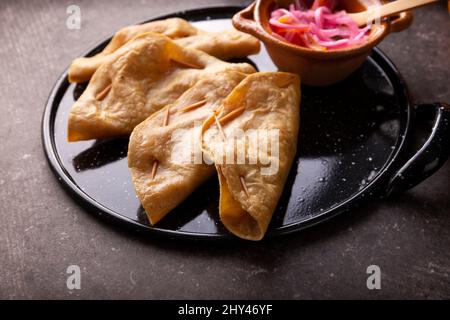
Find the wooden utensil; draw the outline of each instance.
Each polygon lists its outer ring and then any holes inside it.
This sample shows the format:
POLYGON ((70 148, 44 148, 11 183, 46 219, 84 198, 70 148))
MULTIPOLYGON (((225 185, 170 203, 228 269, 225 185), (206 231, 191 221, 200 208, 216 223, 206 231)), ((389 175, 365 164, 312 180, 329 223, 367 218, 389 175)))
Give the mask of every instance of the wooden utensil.
POLYGON ((363 26, 375 20, 393 15, 432 3, 439 1, 437 0, 399 0, 379 6, 372 7, 365 11, 357 13, 350 14, 350 16, 359 26, 363 26))

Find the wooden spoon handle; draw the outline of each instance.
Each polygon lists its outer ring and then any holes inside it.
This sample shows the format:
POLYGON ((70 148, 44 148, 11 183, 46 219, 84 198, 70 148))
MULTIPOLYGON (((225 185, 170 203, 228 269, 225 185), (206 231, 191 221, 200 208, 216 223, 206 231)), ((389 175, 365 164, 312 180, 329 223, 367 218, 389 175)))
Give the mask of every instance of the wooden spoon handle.
POLYGON ((393 15, 422 6, 439 1, 437 0, 398 0, 381 6, 369 8, 368 10, 359 13, 351 14, 350 15, 355 22, 360 26, 366 25, 366 24, 379 18, 387 17, 393 15))

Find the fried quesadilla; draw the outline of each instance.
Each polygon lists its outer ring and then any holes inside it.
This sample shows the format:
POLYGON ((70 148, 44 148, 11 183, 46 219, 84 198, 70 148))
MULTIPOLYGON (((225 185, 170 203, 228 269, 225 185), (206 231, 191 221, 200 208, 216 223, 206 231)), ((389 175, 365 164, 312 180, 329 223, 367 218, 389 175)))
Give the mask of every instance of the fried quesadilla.
POLYGON ((128 153, 128 161, 133 183, 138 197, 151 223, 155 224, 190 195, 193 191, 215 172, 214 166, 205 164, 202 159, 201 148, 201 127, 204 120, 211 115, 221 102, 247 75, 243 73, 232 71, 226 71, 213 75, 198 82, 181 96, 178 100, 155 113, 135 128, 130 138, 128 153))
POLYGON ((155 224, 190 195, 196 188, 217 171, 220 185, 220 196, 219 209, 220 219, 228 230, 239 237, 250 240, 259 240, 263 238, 281 194, 296 152, 299 123, 300 82, 297 75, 286 73, 256 73, 249 75, 237 72, 223 72, 201 81, 187 91, 174 103, 155 113, 136 127, 131 136, 128 155, 129 166, 136 191, 151 223, 155 224), (201 140, 201 147, 207 157, 206 162, 200 151, 192 147, 197 139, 201 140), (252 143, 248 135, 236 135, 236 131, 247 132, 252 131, 257 133, 252 143), (242 146, 244 153, 243 162, 239 162, 238 146, 242 146), (265 132, 276 132, 275 140, 261 133, 265 132), (201 128, 197 128, 194 123, 202 123, 201 128), (174 160, 181 155, 184 161, 174 160), (232 160, 224 158, 232 153, 232 160), (270 140, 270 147, 263 145, 270 140), (215 166, 207 165, 213 162, 215 166))
POLYGON ((78 83, 88 81, 94 73, 106 59, 110 55, 137 36, 150 32, 162 34, 174 39, 178 44, 186 47, 203 51, 220 59, 226 60, 232 58, 244 57, 249 55, 258 53, 260 48, 259 40, 249 35, 233 29, 222 32, 207 32, 198 29, 185 20, 178 18, 170 18, 170 19, 155 21, 139 25, 129 26, 122 29, 116 33, 110 42, 103 51, 92 57, 83 57, 75 59, 72 63, 69 69, 69 82, 78 83))
POLYGON ((220 192, 220 200, 219 211, 221 220, 227 229, 238 237, 250 240, 259 240, 263 238, 282 192, 296 152, 299 123, 300 81, 297 75, 280 72, 276 73, 257 73, 250 75, 238 85, 224 101, 221 108, 203 124, 203 150, 215 164, 219 176, 220 192), (251 140, 249 135, 236 134, 236 132, 251 132, 256 132, 251 140), (270 139, 270 148, 266 145, 270 139), (243 161, 239 162, 239 157, 243 157, 243 161), (274 167, 267 166, 274 162, 274 167))
POLYGON ((71 109, 68 124, 68 140, 72 141, 105 138, 130 134, 135 126, 157 111, 177 100, 185 91, 192 87, 200 80, 212 77, 215 73, 225 71, 238 71, 246 74, 256 72, 251 65, 245 63, 235 64, 222 61, 198 50, 185 48, 177 44, 169 38, 163 35, 154 33, 147 33, 138 36, 111 54, 104 58, 103 64, 98 68, 85 91, 71 109))

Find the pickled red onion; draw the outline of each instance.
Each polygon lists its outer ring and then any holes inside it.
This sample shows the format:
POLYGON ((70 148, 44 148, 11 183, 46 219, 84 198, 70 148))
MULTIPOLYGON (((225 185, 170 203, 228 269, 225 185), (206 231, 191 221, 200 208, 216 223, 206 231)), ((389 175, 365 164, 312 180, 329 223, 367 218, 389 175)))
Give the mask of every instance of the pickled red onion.
POLYGON ((289 42, 298 45, 317 50, 325 51, 332 49, 340 49, 352 46, 361 45, 367 41, 370 26, 359 28, 355 21, 344 11, 333 12, 338 0, 314 0, 310 9, 307 9, 304 3, 300 1, 295 1, 295 4, 291 4, 288 9, 280 8, 272 11, 269 22, 274 32, 289 42))

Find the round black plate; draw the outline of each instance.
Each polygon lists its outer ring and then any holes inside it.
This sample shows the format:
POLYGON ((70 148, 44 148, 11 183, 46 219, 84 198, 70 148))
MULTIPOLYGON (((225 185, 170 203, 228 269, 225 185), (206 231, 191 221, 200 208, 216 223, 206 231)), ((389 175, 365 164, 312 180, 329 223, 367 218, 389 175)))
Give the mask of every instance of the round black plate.
MULTIPOLYGON (((406 89, 396 69, 379 50, 375 50, 360 69, 345 81, 332 87, 322 88, 302 87, 301 124, 298 153, 284 191, 268 231, 268 236, 292 232, 322 221, 350 208, 367 196, 377 193, 394 170, 395 160, 403 143, 409 122, 410 110, 406 89)), ((66 128, 69 111, 76 98, 80 96, 85 86, 68 84, 66 71, 56 85, 48 101, 43 119, 43 134, 44 148, 52 168, 61 182, 68 188, 74 197, 92 211, 113 217, 126 224, 157 233, 195 238, 232 238, 221 224, 218 215, 218 187, 217 178, 212 179, 199 189, 155 227, 150 226, 134 191, 127 166, 127 139, 119 139, 70 143, 66 142, 66 128)), ((230 17, 241 8, 221 7, 188 11, 169 15, 185 18, 210 31, 228 28, 231 24, 230 17)), ((277 70, 263 49, 260 54, 248 58, 261 71, 273 71, 277 70)), ((90 55, 102 49, 107 42, 104 42, 88 54, 90 55)))

